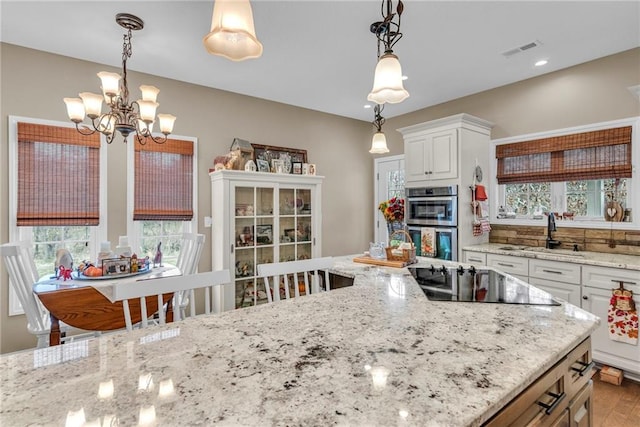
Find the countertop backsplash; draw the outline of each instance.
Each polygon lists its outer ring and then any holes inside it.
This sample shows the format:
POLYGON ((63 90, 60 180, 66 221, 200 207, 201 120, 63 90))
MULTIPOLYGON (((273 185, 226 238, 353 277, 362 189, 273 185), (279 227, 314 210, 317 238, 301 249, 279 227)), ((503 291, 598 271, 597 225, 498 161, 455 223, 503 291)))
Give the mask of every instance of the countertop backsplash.
MULTIPOLYGON (((558 223, 557 231, 553 231, 553 238, 561 242, 560 248, 572 250, 576 243, 580 251, 584 251, 636 255, 640 255, 640 230, 614 230, 568 227, 563 227, 558 223), (614 247, 609 244, 613 241, 614 247)), ((546 226, 528 226, 492 224, 489 239, 490 243, 501 243, 517 245, 544 247, 547 235, 546 226)))

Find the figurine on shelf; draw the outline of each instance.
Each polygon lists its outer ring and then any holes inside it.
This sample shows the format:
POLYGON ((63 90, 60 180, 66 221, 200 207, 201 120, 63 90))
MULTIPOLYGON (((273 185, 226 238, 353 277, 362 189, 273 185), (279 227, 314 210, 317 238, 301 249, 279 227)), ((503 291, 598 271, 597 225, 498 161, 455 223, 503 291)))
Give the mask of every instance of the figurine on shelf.
POLYGON ((60 265, 58 269, 57 279, 59 280, 61 277, 65 282, 67 279, 72 280, 72 270, 71 268, 67 268, 63 265, 60 265))
POLYGON ((161 267, 163 267, 162 263, 162 259, 161 242, 159 242, 157 248, 155 256, 153 260, 153 266, 154 268, 158 266, 161 267))

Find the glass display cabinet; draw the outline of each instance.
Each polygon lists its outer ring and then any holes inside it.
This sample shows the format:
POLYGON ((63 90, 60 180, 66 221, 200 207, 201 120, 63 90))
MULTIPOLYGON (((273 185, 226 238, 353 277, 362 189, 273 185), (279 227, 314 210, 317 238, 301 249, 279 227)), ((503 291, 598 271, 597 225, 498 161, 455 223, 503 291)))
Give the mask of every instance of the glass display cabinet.
POLYGON ((233 284, 222 289, 218 296, 221 300, 222 309, 226 310, 260 304, 267 301, 263 280, 256 276, 256 265, 263 263, 298 260, 321 256, 321 191, 322 177, 317 176, 224 170, 210 173, 212 184, 212 264, 214 270, 228 268, 234 280, 233 284))

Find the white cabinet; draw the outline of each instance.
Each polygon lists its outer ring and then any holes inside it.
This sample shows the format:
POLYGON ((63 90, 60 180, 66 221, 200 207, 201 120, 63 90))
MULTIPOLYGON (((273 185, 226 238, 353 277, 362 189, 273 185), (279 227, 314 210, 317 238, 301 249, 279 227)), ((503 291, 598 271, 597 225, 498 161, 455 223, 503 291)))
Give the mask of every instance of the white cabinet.
POLYGON ((597 329, 593 332, 592 337, 594 359, 601 363, 613 366, 633 373, 636 378, 640 378, 640 344, 635 345, 614 341, 609 338, 607 317, 610 300, 612 295, 611 290, 619 286, 614 280, 622 280, 628 282, 635 282, 635 284, 624 284, 625 288, 633 290, 636 307, 640 309, 640 272, 632 270, 627 270, 603 267, 583 266, 582 271, 582 308, 600 317, 600 323, 597 329))
POLYGON ((438 132, 426 133, 409 138, 405 141, 405 181, 423 181, 428 180, 451 179, 457 178, 458 174, 458 138, 456 129, 450 129, 438 132))
POLYGON ((529 259, 529 283, 557 297, 577 306, 581 305, 581 265, 569 263, 536 259, 529 259))
POLYGON ((211 173, 212 191, 212 269, 229 269, 234 280, 233 284, 224 288, 218 296, 222 301, 223 310, 227 310, 260 303, 267 300, 262 280, 256 277, 256 265, 263 263, 321 257, 321 187, 322 177, 224 170, 211 173))
POLYGON ((520 257, 495 254, 487 254, 487 265, 514 276, 524 281, 528 281, 529 272, 528 259, 524 257, 520 257))
POLYGON ((482 252, 477 252, 464 250, 463 253, 463 262, 473 265, 477 267, 482 266, 487 266, 487 254, 482 252))
POLYGON ((472 180, 472 173, 476 163, 488 172, 489 158, 488 159, 490 135, 492 123, 467 114, 456 115, 398 129, 402 133, 405 144, 405 180, 409 187, 434 181, 451 181, 447 185, 455 183, 459 185, 468 185, 472 180), (461 174, 461 170, 468 173, 461 174))

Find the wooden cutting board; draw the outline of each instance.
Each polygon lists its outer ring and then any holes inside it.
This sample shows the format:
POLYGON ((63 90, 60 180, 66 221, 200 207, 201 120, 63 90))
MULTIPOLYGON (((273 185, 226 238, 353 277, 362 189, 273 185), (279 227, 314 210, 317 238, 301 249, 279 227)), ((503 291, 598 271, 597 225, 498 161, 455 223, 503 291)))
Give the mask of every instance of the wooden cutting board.
POLYGON ((359 256, 361 257, 356 257, 352 260, 355 262, 374 265, 390 267, 398 268, 402 268, 410 264, 409 262, 401 261, 392 261, 385 259, 375 259, 369 256, 359 256))

